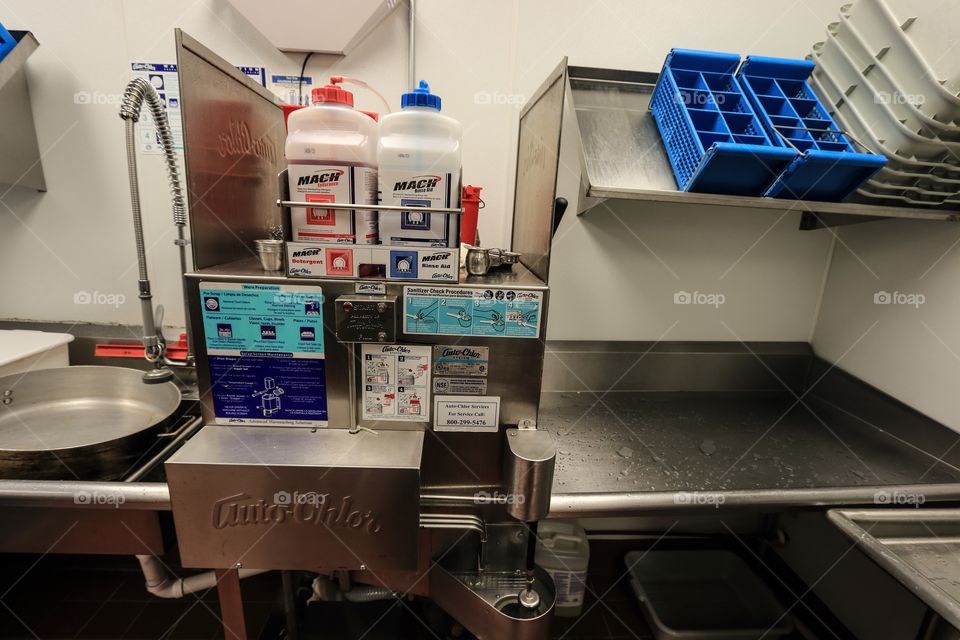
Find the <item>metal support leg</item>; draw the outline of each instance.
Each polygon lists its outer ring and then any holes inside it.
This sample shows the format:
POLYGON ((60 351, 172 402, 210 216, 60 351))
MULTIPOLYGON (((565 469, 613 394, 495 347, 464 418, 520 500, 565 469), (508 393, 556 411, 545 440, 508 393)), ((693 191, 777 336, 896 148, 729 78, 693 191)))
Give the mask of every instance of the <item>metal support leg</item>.
POLYGON ((281 572, 284 596, 284 605, 286 624, 286 640, 297 640, 298 636, 298 625, 296 605, 296 594, 294 582, 294 575, 292 571, 285 570, 281 572))
POLYGON ((221 617, 224 627, 224 635, 227 640, 247 640, 239 573, 237 569, 218 570, 216 575, 221 617))
POLYGON ((921 628, 917 636, 919 640, 957 640, 960 636, 960 632, 944 620, 941 616, 931 609, 928 609, 921 624, 921 628))

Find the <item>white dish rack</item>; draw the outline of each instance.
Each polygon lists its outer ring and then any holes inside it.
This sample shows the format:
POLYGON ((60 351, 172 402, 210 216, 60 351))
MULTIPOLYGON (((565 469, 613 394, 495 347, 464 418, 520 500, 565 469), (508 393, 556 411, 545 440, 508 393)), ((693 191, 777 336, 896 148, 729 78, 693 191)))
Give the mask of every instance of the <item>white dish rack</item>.
MULTIPOLYGON (((925 9, 900 20, 883 0, 859 0, 841 8, 840 20, 828 26, 825 41, 815 44, 810 58, 818 64, 810 79, 811 86, 829 108, 840 125, 867 148, 888 158, 888 164, 857 191, 861 197, 877 203, 924 207, 955 206, 960 203, 960 101, 951 78, 960 79, 960 66, 957 55, 929 62, 909 34, 913 32, 949 34, 928 24, 939 15, 940 20, 951 23, 951 18, 925 9)), ((940 8, 956 12, 955 17, 960 20, 960 6, 940 8)), ((902 3, 897 7, 902 13, 911 9, 902 3)), ((928 44, 925 51, 937 50, 928 44)))

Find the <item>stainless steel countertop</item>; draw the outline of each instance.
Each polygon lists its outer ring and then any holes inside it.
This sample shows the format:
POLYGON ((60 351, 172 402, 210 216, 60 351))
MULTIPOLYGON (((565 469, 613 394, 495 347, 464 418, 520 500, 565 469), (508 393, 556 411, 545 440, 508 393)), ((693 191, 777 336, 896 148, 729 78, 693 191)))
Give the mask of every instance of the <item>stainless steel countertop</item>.
MULTIPOLYGON (((613 392, 598 400, 592 393, 544 392, 538 425, 555 435, 559 450, 551 504, 551 517, 617 516, 664 511, 712 510, 720 500, 725 508, 777 510, 796 507, 868 505, 882 502, 895 494, 922 494, 926 502, 960 501, 960 469, 934 458, 874 427, 857 421, 814 399, 806 398, 814 413, 800 406, 789 410, 795 399, 787 393, 728 393, 613 392)), ((169 493, 164 483, 91 483, 0 480, 0 506, 72 506, 77 491, 122 492, 122 509, 169 510, 169 493)))
POLYGON ((609 393, 599 402, 593 393, 547 392, 542 395, 539 425, 554 434, 559 449, 550 514, 555 516, 615 515, 629 512, 713 507, 720 500, 725 506, 762 507, 872 504, 883 501, 888 492, 920 486, 928 501, 960 499, 960 469, 940 461, 883 432, 809 397, 803 401, 811 407, 794 406, 795 398, 788 393, 609 393))

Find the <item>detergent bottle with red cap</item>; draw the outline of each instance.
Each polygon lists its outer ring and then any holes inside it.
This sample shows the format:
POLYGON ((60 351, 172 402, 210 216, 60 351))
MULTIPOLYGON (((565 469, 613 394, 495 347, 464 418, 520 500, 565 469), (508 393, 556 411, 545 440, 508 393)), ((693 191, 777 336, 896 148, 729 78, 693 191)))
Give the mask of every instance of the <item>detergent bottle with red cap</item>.
MULTIPOLYGON (((296 110, 289 114, 287 125, 288 131, 285 150, 291 200, 321 203, 377 204, 377 176, 376 161, 377 121, 370 115, 354 109, 353 94, 337 85, 341 78, 333 77, 328 85, 312 89, 312 106, 296 110)), ((378 217, 376 212, 344 209, 319 208, 291 208, 292 239, 299 242, 378 244, 378 217)))
POLYGON ((459 208, 461 196, 461 126, 459 122, 441 113, 441 98, 431 93, 428 83, 421 80, 418 87, 402 95, 400 111, 383 115, 380 119, 377 155, 380 204, 413 207, 418 209, 397 214, 385 212, 380 216, 380 239, 383 244, 448 247, 459 247, 459 216, 431 213, 430 208, 459 208))

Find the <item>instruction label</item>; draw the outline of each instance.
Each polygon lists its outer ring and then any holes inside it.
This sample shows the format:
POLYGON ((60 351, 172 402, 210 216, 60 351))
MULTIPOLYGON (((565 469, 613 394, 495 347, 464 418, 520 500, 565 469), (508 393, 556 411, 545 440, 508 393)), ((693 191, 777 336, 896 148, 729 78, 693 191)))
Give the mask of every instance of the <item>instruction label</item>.
POLYGON ((449 345, 435 345, 433 349, 433 373, 437 376, 487 376, 489 369, 489 347, 449 345))
POLYGON ((422 422, 429 421, 431 378, 431 351, 429 346, 407 345, 385 345, 363 344, 361 352, 362 358, 364 390, 363 395, 363 419, 422 422))
MULTIPOLYGON (((140 77, 148 81, 156 90, 162 104, 165 108, 169 127, 173 138, 174 148, 177 153, 183 153, 183 138, 181 109, 177 65, 169 63, 156 63, 133 61, 131 65, 132 78, 140 77)), ((162 150, 157 133, 157 128, 149 108, 145 105, 136 126, 139 150, 145 154, 161 154, 162 150)), ((96 98, 96 94, 80 92, 74 100, 90 103, 96 98), (93 96, 85 101, 84 96, 93 96)))
POLYGON ((327 426, 327 402, 325 384, 325 359, 322 312, 322 289, 315 286, 201 282, 200 287, 204 333, 210 371, 216 423, 320 427, 327 426))
POLYGON ((404 288, 404 329, 406 334, 535 338, 539 335, 543 294, 539 291, 503 289, 427 287, 409 286, 404 288))
POLYGON ((496 396, 473 397, 469 396, 438 396, 435 400, 435 431, 484 432, 496 432, 498 427, 500 404, 500 397, 496 396))
MULTIPOLYGON (((131 76, 146 79, 156 90, 160 100, 165 109, 170 130, 173 138, 174 150, 178 153, 183 153, 183 133, 180 95, 177 64, 173 63, 163 63, 131 61, 131 76)), ((144 154, 157 155, 163 153, 157 134, 157 128, 149 109, 144 105, 136 126, 139 151, 144 154)), ((117 101, 111 96, 83 91, 75 94, 74 101, 79 104, 112 104, 110 100, 117 101)), ((261 85, 266 85, 266 68, 257 66, 238 66, 237 69, 261 85)))

